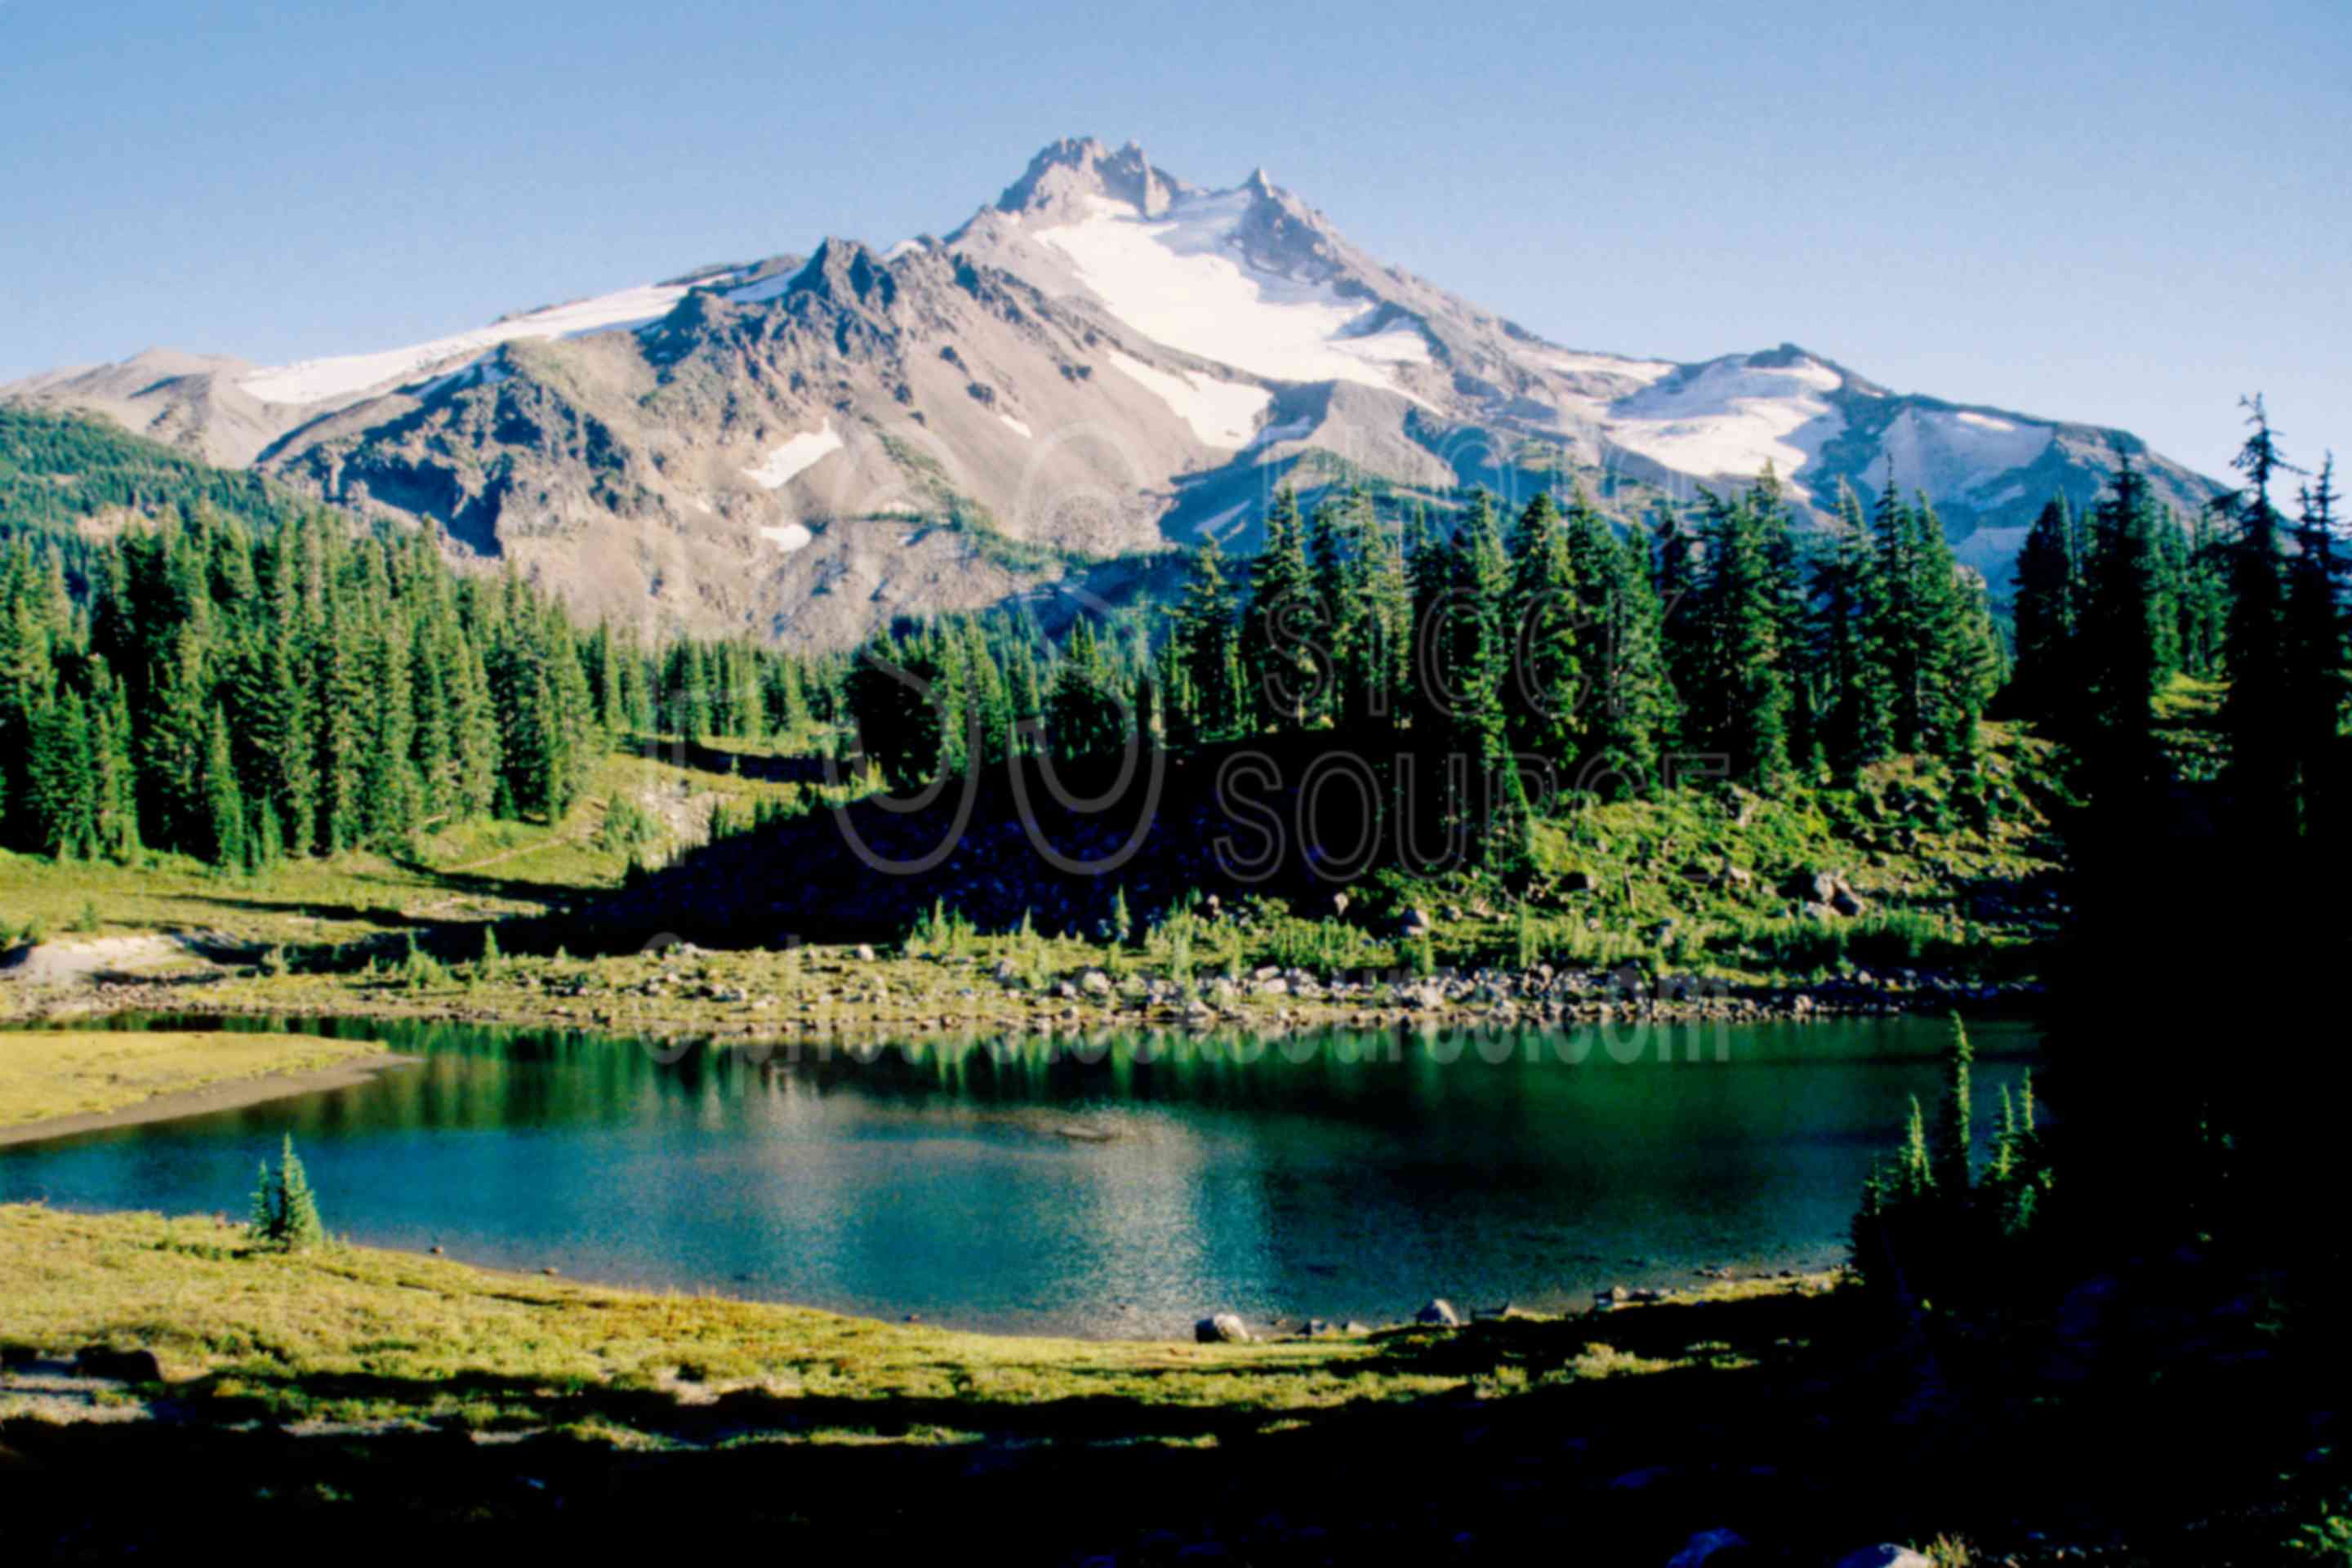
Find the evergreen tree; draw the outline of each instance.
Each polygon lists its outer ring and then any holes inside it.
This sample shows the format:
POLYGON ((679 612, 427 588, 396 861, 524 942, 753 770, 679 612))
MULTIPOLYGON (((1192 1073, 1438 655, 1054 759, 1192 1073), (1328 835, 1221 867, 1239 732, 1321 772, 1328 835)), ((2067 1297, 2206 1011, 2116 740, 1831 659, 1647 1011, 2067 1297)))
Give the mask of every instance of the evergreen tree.
MULTIPOLYGON (((976 761, 992 763, 1003 761, 1009 753, 1013 719, 1004 679, 978 621, 971 621, 964 627, 962 641, 965 678, 964 693, 972 732, 977 738, 982 754, 976 761)), ((800 688, 796 677, 790 683, 795 694, 800 688)))
POLYGON ((1238 637, 1238 610, 1217 540, 1211 534, 1192 555, 1172 635, 1187 703, 1183 727, 1203 741, 1218 742, 1240 731, 1248 699, 1243 681, 1238 637))
POLYGON ((2347 684, 2347 642, 2343 595, 2344 562, 2337 542, 2332 455, 2321 466, 2315 484, 2303 489, 2283 617, 2291 681, 2286 705, 2291 709, 2291 738, 2307 827, 2342 837, 2335 824, 2347 684))
POLYGON ((215 703, 211 711, 200 786, 205 813, 204 837, 200 853, 218 868, 237 868, 245 862, 245 801, 233 762, 227 721, 224 709, 215 703))
POLYGON ((1813 562, 1811 637, 1818 739, 1826 761, 1841 777, 1850 777, 1866 762, 1883 754, 1889 744, 1883 677, 1873 658, 1867 614, 1874 598, 1870 534, 1853 490, 1842 483, 1833 543, 1813 562))
POLYGON ((357 810, 362 841, 379 847, 396 842, 415 831, 423 816, 423 784, 415 759, 416 720, 411 678, 411 659, 406 630, 396 611, 384 614, 367 640, 366 671, 371 700, 367 712, 371 731, 359 775, 357 810))
POLYGON ((1932 1153, 1937 1185, 1947 1194, 1965 1197, 1972 1184, 1973 1135, 1972 1127, 1972 1086, 1973 1047, 1963 1023, 1955 1016, 1952 1025, 1952 1036, 1945 1058, 1945 1084, 1937 1110, 1932 1153))
POLYGON ((1076 619, 1057 666, 1047 704, 1047 726, 1056 757, 1077 759, 1114 752, 1125 745, 1129 736, 1127 716, 1111 691, 1111 673, 1089 620, 1084 615, 1076 619))
POLYGON ((1682 662, 1696 725, 1688 738, 1721 757, 1731 777, 1759 785, 1779 779, 1788 772, 1789 681, 1779 642, 1785 624, 1776 533, 1786 527, 1786 516, 1748 492, 1727 500, 1705 491, 1698 532, 1702 552, 1692 598, 1696 613, 1684 623, 1690 647, 1682 662))
POLYGON ((1266 521, 1264 545, 1251 565, 1251 593, 1239 643, 1239 660, 1248 683, 1255 728, 1288 734, 1301 731, 1324 695, 1324 672, 1314 655, 1323 631, 1313 578, 1306 555, 1303 525, 1294 492, 1286 487, 1278 491, 1266 521))
POLYGON ((2080 621, 2084 571, 2076 553, 2077 531, 2065 499, 2056 496, 2043 507, 2022 544, 2016 563, 2013 613, 2016 642, 2015 692, 2021 715, 2044 723, 2063 736, 2075 732, 2080 683, 2075 640, 2080 621))
POLYGON ((302 1250, 325 1245, 329 1239, 319 1213, 315 1195, 289 1133, 283 1141, 279 1167, 273 1173, 266 1161, 261 1163, 249 1213, 248 1231, 257 1244, 281 1250, 302 1250))
POLYGON ((1582 607, 1587 691, 1580 707, 1573 781, 1578 787, 1608 796, 1645 793, 1659 782, 1663 739, 1675 728, 1672 694, 1665 666, 1661 610, 1652 584, 1646 539, 1637 530, 1621 540, 1580 489, 1571 500, 1566 523, 1572 570, 1582 607))
POLYGON ((2155 524, 2143 478, 2123 452, 2110 490, 2094 510, 2082 622, 2078 632, 2086 725, 2083 742, 2096 782, 2131 789, 2151 777, 2157 763, 2151 707, 2161 682, 2155 628, 2163 613, 2151 542, 2155 524))
POLYGON ((1466 516, 1455 532, 1450 564, 1449 595, 1442 626, 1448 647, 1443 699, 1447 709, 1442 761, 1450 769, 1459 763, 1469 793, 1451 795, 1445 810, 1454 824, 1473 833, 1470 841, 1483 858, 1511 857, 1523 830, 1524 786, 1509 759, 1505 705, 1511 676, 1510 634, 1505 619, 1510 598, 1510 572, 1492 501, 1483 490, 1475 494, 1466 516))
POLYGON ((1539 493, 1523 512, 1511 542, 1510 585, 1504 622, 1509 662, 1505 683, 1507 731, 1512 751, 1565 765, 1574 762, 1582 741, 1584 689, 1580 629, 1587 613, 1576 574, 1576 561, 1568 524, 1549 493, 1539 493))
POLYGON ((2251 433, 2233 463, 2248 481, 2231 504, 2238 531, 2229 549, 2230 610, 2227 631, 2228 689, 2223 700, 2220 724, 2229 742, 2231 784, 2248 828, 2261 836, 2277 837, 2291 829, 2295 812, 2292 645, 2287 632, 2280 519, 2270 496, 2277 474, 2294 471, 2281 455, 2260 396, 2246 401, 2251 433))
POLYGON ((1428 749, 1443 746, 1451 710, 1444 693, 1452 676, 1448 667, 1452 650, 1447 628, 1453 591, 1452 559, 1445 541, 1432 525, 1424 510, 1417 505, 1410 515, 1404 544, 1408 632, 1405 670, 1406 713, 1415 732, 1417 746, 1428 749))
POLYGON ((82 858, 95 854, 98 844, 94 789, 95 777, 86 708, 80 692, 68 689, 46 698, 33 717, 27 739, 18 832, 22 840, 39 852, 63 858, 82 858))
POLYGON ((1350 733, 1361 734, 1363 725, 1391 723, 1395 716, 1397 661, 1404 612, 1402 562, 1363 494, 1359 489, 1318 507, 1313 524, 1313 568, 1317 601, 1332 695, 1323 706, 1327 716, 1350 733))

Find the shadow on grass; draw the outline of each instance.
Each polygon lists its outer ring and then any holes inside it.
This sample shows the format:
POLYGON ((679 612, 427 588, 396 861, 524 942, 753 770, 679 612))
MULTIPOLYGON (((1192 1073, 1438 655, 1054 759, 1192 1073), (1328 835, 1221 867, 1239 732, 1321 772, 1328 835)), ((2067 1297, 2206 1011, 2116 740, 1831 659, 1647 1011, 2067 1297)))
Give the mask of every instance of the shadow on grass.
POLYGON ((58 1427, 22 1419, 0 1426, 1 1494, 10 1528, 37 1548, 110 1552, 173 1544, 195 1519, 219 1538, 268 1541, 314 1521, 371 1546, 428 1544, 458 1522, 543 1551, 743 1547, 887 1550, 881 1562, 936 1552, 1034 1563, 1218 1559, 1262 1563, 1393 1561, 1527 1562, 1533 1542, 1572 1563, 1664 1563, 1700 1531, 1732 1529, 1756 1547, 1723 1563, 1828 1563, 1877 1540, 1923 1542, 1947 1529, 2000 1545, 1980 1560, 2037 1563, 2032 1531, 2057 1550, 2135 1521, 2140 1563, 2275 1561, 2278 1448, 2306 1440, 2280 1423, 2310 1379, 2216 1362, 2176 1393, 2148 1376, 2147 1353, 2178 1331, 2137 1338, 2098 1385, 2069 1394, 2001 1365, 2001 1339, 1944 1345, 1953 1401, 1926 1409, 1912 1352, 1877 1331, 1865 1301, 1790 1297, 1376 1335, 1361 1362, 1364 1397, 1303 1410, 1253 1405, 1248 1384, 1295 1373, 1302 1360, 1270 1352, 1224 1363, 1214 1405, 1153 1396, 1161 1378, 1203 1368, 1059 1367, 1052 1375, 1077 1392, 1030 1401, 974 1387, 919 1397, 743 1388, 717 1394, 467 1373, 446 1379, 235 1373, 257 1399, 199 1380, 173 1389, 181 1424, 58 1427), (451 1411, 431 1431, 288 1433, 277 1422, 333 1415, 336 1405, 451 1411), (2229 1386, 2242 1417, 2221 1445, 2206 1439, 2229 1386), (2264 1505, 2216 1521, 2200 1510, 2266 1494, 2264 1505))

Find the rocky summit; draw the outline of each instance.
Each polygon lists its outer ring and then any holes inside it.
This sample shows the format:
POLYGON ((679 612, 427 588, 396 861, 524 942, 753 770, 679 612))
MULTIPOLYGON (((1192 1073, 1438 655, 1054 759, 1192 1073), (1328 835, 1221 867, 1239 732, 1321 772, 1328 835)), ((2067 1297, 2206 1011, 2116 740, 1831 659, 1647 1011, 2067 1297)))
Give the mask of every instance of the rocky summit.
MULTIPOLYGON (((1212 535, 1244 551, 1274 489, 1369 481, 1437 499, 1481 484, 1509 499, 1579 483, 1622 519, 1772 469, 1810 519, 1828 521, 1847 486, 1865 502, 1888 483, 1933 500, 1962 558, 2000 587, 2028 522, 2053 493, 2085 504, 2128 453, 2166 503, 2201 504, 2219 488, 2120 431, 1893 392, 1793 343, 1691 363, 1561 346, 1365 253, 1261 169, 1231 188, 1203 188, 1154 165, 1140 148, 1066 138, 1044 148, 1002 195, 950 232, 876 249, 846 237, 523 313, 424 343, 277 366, 159 349, 117 364, 50 373, 0 389, 0 399, 99 414, 216 462, 246 466, 356 512, 436 526, 461 559, 511 564, 590 615, 810 648, 843 647, 897 616, 979 608, 1064 587, 1116 599, 1152 582, 1153 556, 1212 535)), ((1599 316, 1580 337, 1611 336, 1599 316)))

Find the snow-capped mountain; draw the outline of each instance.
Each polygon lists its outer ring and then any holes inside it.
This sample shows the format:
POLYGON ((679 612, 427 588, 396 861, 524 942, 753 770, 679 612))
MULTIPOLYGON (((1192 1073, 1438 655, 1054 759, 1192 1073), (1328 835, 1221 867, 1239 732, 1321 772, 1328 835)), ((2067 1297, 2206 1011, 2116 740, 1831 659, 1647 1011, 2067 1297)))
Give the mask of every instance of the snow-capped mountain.
POLYGON ((355 510, 436 520, 465 551, 511 560, 593 610, 833 645, 892 615, 982 605, 1056 580, 1114 588, 1143 568, 1114 559, 1246 530, 1276 484, 1370 478, 1438 493, 1478 482, 1511 499, 1579 481, 1623 515, 1774 468, 1804 507, 1825 515, 1842 488, 1923 489, 1939 507, 1966 559, 1999 578, 2032 514, 2054 492, 2086 501, 2128 449, 2168 500, 2193 505, 2217 488, 2119 432, 1892 393, 1793 344, 1687 365, 1556 345, 1355 248, 1318 213, 1258 173, 1231 189, 1202 189, 1156 168, 1138 148, 1066 139, 1041 151, 1020 178, 950 235, 875 250, 827 238, 809 255, 698 270, 403 348, 271 366, 163 352, 0 388, 0 395, 96 411, 226 463, 250 463, 355 510))

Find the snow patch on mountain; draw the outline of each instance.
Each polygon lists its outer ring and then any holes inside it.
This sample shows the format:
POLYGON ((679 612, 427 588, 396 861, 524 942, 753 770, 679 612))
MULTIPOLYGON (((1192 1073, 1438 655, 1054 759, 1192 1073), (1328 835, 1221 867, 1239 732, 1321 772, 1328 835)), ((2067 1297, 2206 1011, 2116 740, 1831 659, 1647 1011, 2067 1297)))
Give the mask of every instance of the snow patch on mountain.
POLYGON ((779 526, 763 526, 759 529, 761 535, 775 543, 785 554, 796 552, 813 542, 814 535, 808 528, 797 521, 779 526))
POLYGON ((1227 530, 1242 521, 1251 510, 1250 503, 1245 502, 1227 509, 1199 523, 1196 531, 1202 538, 1216 537, 1222 539, 1227 530))
POLYGON ((1786 479, 1819 458, 1822 446, 1844 430, 1844 416, 1827 397, 1844 384, 1840 373, 1808 358, 1765 366, 1738 356, 1710 363, 1684 376, 1664 378, 1612 405, 1602 426, 1616 445, 1693 476, 1753 479, 1769 462, 1786 479))
POLYGON ((789 290, 798 274, 789 271, 777 274, 762 280, 728 290, 724 296, 731 302, 740 304, 762 303, 779 298, 789 290))
POLYGON ((1630 379, 1646 385, 1656 382, 1678 368, 1671 362, 1637 360, 1610 355, 1546 348, 1530 352, 1528 356, 1542 364, 1571 374, 1616 376, 1630 379))
POLYGON ((1118 319, 1166 346, 1273 379, 1307 383, 1344 379, 1396 391, 1395 365, 1429 362, 1429 345, 1415 330, 1361 331, 1370 310, 1323 284, 1304 283, 1250 266, 1234 238, 1255 197, 1243 190, 1178 198, 1163 218, 1144 218, 1130 205, 1101 197, 1087 197, 1081 220, 1042 231, 1038 237, 1068 258, 1081 282, 1118 319))
POLYGON ((819 432, 798 434, 773 449, 758 467, 741 470, 744 474, 765 489, 777 489, 828 455, 842 448, 844 441, 827 418, 819 432))
POLYGON ((1891 461, 1894 481, 1904 491, 1921 489, 1935 497, 1960 497, 2039 458, 2055 437, 2053 426, 2018 422, 1971 411, 1946 411, 1914 407, 1895 416, 1881 437, 1881 468, 1891 461))
POLYGON ((474 331, 378 353, 316 359, 256 370, 238 378, 236 385, 263 403, 299 405, 352 397, 374 388, 400 384, 455 361, 474 358, 503 343, 530 338, 564 338, 647 325, 667 314, 688 291, 688 286, 648 285, 524 313, 474 331))
POLYGON ((1119 351, 1110 350, 1107 356, 1115 368, 1155 394, 1189 425, 1204 445, 1235 450, 1250 445, 1258 420, 1273 400, 1266 389, 1221 381, 1195 373, 1177 374, 1158 370, 1119 351))
POLYGON ((1317 426, 1317 419, 1307 417, 1279 425, 1270 426, 1260 431, 1250 446, 1253 449, 1286 440, 1302 439, 1312 434, 1317 426))
POLYGON ((1024 422, 1009 415, 1000 413, 998 416, 1005 426, 1024 438, 1034 438, 1034 433, 1031 427, 1024 422))

